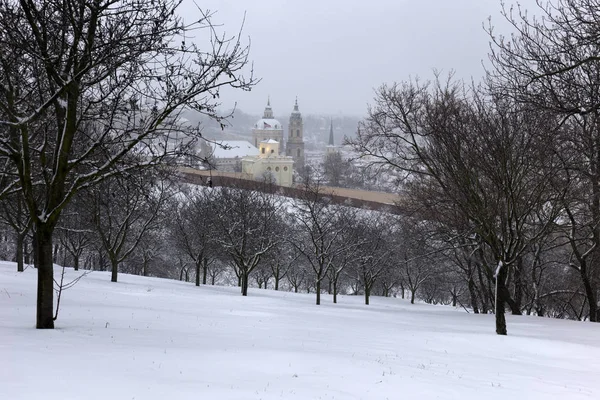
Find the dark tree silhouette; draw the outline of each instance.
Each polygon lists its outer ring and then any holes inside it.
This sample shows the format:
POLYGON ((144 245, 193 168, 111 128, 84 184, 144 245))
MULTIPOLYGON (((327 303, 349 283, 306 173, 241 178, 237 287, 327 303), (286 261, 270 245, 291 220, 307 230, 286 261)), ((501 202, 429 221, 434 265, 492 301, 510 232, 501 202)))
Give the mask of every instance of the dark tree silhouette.
POLYGON ((2 171, 0 195, 21 191, 34 228, 38 279, 36 327, 53 329, 53 277, 52 254, 53 233, 64 207, 79 190, 92 186, 113 174, 156 162, 170 153, 181 151, 181 134, 199 134, 178 123, 177 114, 185 105, 219 121, 224 118, 215 111, 222 87, 250 89, 254 82, 252 76, 245 80, 244 74, 249 48, 240 43, 239 34, 229 38, 218 32, 212 21, 212 16, 199 10, 193 23, 185 24, 178 15, 179 0, 159 0, 148 2, 133 0, 67 0, 63 1, 3 0, 0 4, 0 159, 9 163, 2 171), (202 47, 186 40, 186 33, 192 31, 202 47))

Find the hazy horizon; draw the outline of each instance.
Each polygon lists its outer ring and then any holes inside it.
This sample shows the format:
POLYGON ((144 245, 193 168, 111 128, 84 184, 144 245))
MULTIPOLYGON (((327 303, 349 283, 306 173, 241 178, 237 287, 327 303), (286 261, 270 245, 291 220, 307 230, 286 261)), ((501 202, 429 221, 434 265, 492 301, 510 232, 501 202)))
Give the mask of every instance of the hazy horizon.
MULTIPOLYGON (((248 114, 262 114, 269 96, 276 118, 288 117, 297 96, 301 112, 313 114, 364 116, 376 88, 382 84, 405 80, 418 76, 423 79, 432 79, 434 69, 446 73, 453 71, 458 78, 479 80, 485 72, 481 62, 486 61, 489 48, 489 38, 483 27, 490 15, 494 24, 502 24, 500 0, 424 0, 419 2, 406 0, 373 0, 368 2, 352 0, 304 1, 276 0, 207 0, 198 5, 216 12, 212 21, 230 36, 238 32, 245 15, 245 22, 242 37, 245 42, 251 41, 250 59, 254 65, 255 75, 263 80, 250 92, 226 91, 222 96, 224 108, 231 108, 237 101, 237 107, 248 114)), ((189 21, 198 14, 191 0, 186 0, 183 8, 185 21, 189 21)))

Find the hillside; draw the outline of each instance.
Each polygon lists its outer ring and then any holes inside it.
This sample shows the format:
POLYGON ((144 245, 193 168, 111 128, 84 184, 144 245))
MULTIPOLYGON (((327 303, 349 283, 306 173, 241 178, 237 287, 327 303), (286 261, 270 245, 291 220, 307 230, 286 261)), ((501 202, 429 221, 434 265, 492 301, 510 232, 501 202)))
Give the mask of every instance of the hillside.
MULTIPOLYGON (((508 317, 509 337, 495 335, 492 315, 472 315, 452 308, 424 305, 393 298, 372 298, 372 305, 364 306, 360 297, 342 296, 338 305, 330 304, 330 297, 324 296, 324 306, 314 306, 314 295, 251 289, 249 297, 242 298, 235 287, 196 287, 189 283, 120 274, 120 283, 110 283, 109 273, 93 272, 81 279, 77 285, 64 292, 56 330, 35 331, 35 271, 32 267, 19 274, 12 263, 0 262, 0 398, 7 399, 306 399, 449 399, 596 399, 600 390, 600 325, 534 317, 508 317)), ((68 270, 68 279, 79 275, 68 270)))

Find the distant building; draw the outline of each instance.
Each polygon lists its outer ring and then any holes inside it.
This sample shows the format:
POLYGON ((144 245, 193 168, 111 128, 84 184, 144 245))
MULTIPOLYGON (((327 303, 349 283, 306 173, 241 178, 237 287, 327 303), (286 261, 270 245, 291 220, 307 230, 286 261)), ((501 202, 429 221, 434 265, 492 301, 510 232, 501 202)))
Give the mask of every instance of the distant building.
POLYGON ((294 161, 292 157, 280 155, 280 143, 272 138, 259 142, 259 154, 254 157, 247 157, 242 160, 242 173, 246 174, 256 180, 269 179, 273 179, 276 184, 282 186, 292 186, 293 168, 294 161))
MULTIPOLYGON (((272 109, 270 104, 270 100, 268 100, 267 105, 264 112, 263 117, 256 122, 252 130, 253 145, 257 148, 262 141, 271 140, 276 140, 283 148, 283 126, 278 120, 274 118, 272 109)), ((281 147, 279 151, 284 150, 281 147)))
POLYGON ((303 121, 296 101, 290 117, 290 122, 288 134, 287 156, 283 149, 283 125, 274 117, 269 99, 263 117, 256 122, 252 129, 252 142, 225 140, 214 143, 201 142, 200 156, 208 161, 212 167, 218 170, 230 172, 241 172, 251 179, 259 180, 266 179, 271 179, 277 184, 283 186, 291 186, 293 182, 294 167, 301 169, 304 165, 303 121))
POLYGON ((334 143, 333 124, 331 119, 330 124, 329 141, 326 150, 326 154, 329 154, 339 152, 339 150, 337 146, 336 147, 334 143))
POLYGON ((241 172, 242 168, 242 159, 246 157, 253 157, 259 155, 259 149, 247 141, 235 140, 223 140, 215 142, 210 142, 202 141, 201 146, 200 157, 208 161, 211 167, 217 170, 229 172, 241 172))
POLYGON ((288 139, 286 149, 286 154, 294 159, 294 165, 297 170, 302 169, 305 163, 305 152, 303 136, 303 122, 301 114, 299 111, 297 99, 290 117, 288 131, 288 139))
POLYGON ((274 117, 269 98, 262 118, 255 123, 252 130, 252 139, 255 146, 259 148, 259 154, 254 157, 245 157, 242 162, 242 172, 250 175, 255 179, 262 179, 269 175, 281 186, 291 186, 294 168, 299 169, 304 168, 305 156, 303 133, 303 121, 296 101, 289 121, 287 145, 284 153, 283 125, 274 117))

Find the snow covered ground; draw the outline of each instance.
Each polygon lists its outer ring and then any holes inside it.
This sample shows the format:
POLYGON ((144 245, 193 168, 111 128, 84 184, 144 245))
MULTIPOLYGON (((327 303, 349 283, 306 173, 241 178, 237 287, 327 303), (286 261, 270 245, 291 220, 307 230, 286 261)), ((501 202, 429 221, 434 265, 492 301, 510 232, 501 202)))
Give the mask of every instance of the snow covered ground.
MULTIPOLYGON (((0 399, 233 399, 488 399, 600 399, 600 325, 532 317, 508 317, 509 337, 495 336, 492 316, 470 314, 447 307, 413 305, 399 299, 373 297, 371 306, 362 305, 362 297, 342 296, 338 305, 331 304, 327 295, 322 306, 314 306, 314 296, 254 289, 246 299, 240 296, 237 288, 195 287, 192 283, 119 275, 120 283, 111 283, 109 273, 93 272, 64 293, 55 331, 35 331, 35 271, 32 267, 19 274, 13 264, 0 262, 0 399)), ((78 276, 69 269, 68 278, 78 276)))

